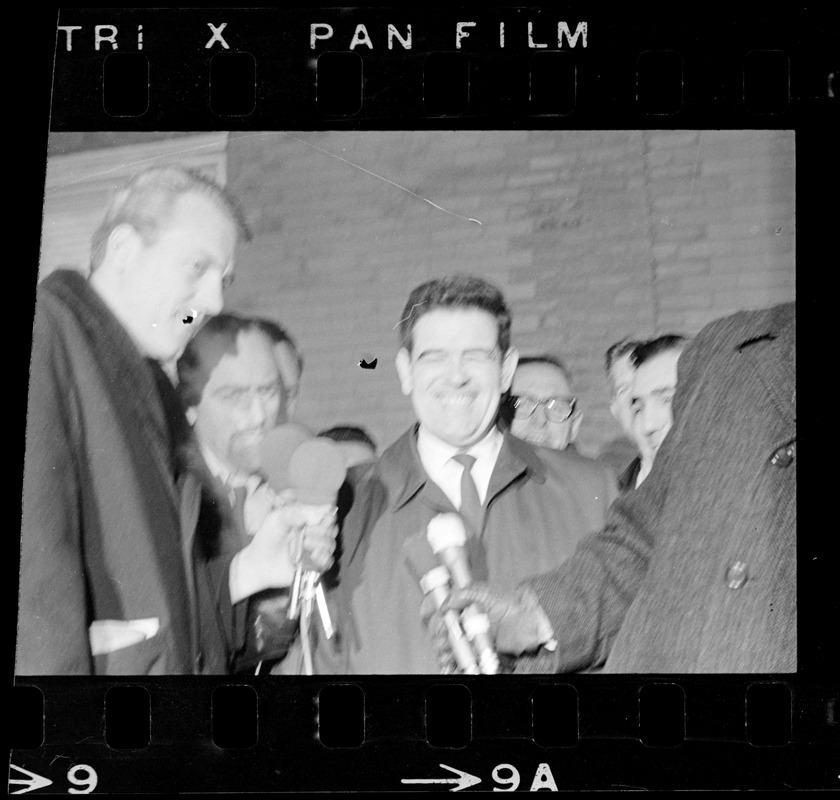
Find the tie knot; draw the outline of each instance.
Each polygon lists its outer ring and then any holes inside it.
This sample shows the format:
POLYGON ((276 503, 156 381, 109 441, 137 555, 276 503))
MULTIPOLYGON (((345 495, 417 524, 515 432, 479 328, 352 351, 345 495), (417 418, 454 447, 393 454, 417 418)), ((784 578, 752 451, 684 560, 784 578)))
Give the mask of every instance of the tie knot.
POLYGON ((476 460, 475 457, 465 453, 460 453, 453 456, 453 460, 454 460, 461 464, 466 472, 470 471, 476 460))

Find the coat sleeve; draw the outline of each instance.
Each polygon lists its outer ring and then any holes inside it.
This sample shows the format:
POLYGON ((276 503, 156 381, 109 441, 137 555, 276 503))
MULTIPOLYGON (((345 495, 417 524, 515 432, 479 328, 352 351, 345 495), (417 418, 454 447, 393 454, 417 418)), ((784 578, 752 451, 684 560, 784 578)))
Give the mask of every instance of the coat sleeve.
POLYGON ((29 390, 24 463, 19 619, 16 673, 22 675, 57 674, 92 674, 93 664, 89 641, 86 581, 81 539, 82 509, 78 456, 73 441, 77 416, 71 411, 74 400, 69 380, 61 373, 60 347, 42 307, 35 323, 29 390))
POLYGON ((681 459, 704 435, 691 424, 691 416, 680 413, 705 383, 710 356, 704 342, 696 341, 681 354, 678 387, 674 402, 674 423, 659 452, 653 469, 640 488, 623 492, 610 506, 604 528, 583 538, 572 556, 557 569, 535 577, 527 582, 536 593, 553 626, 558 645, 555 652, 544 651, 519 658, 516 672, 568 672, 599 665, 606 660, 612 643, 645 578, 659 532, 659 521, 672 482, 679 477, 681 459))
POLYGON ((553 626, 558 646, 552 654, 542 650, 539 654, 521 658, 516 665, 516 672, 567 672, 598 665, 603 662, 646 573, 653 545, 653 526, 650 522, 661 495, 649 484, 650 478, 639 490, 627 493, 617 499, 610 509, 605 528, 582 538, 572 557, 557 569, 530 579, 527 583, 536 593, 553 626))

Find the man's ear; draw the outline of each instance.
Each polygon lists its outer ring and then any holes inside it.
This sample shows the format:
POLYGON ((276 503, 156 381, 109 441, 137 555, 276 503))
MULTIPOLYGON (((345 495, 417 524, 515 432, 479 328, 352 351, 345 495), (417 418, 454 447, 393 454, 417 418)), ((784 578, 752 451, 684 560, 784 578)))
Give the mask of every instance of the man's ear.
POLYGON ((503 357, 501 368, 502 390, 503 393, 510 389, 519 358, 519 354, 517 348, 509 348, 503 357))
POLYGON ((109 234, 106 245, 106 256, 109 262, 122 272, 129 268, 134 261, 142 246, 142 239, 134 227, 125 222, 114 228, 109 234))
POLYGON ((186 409, 185 414, 187 420, 190 426, 194 426, 196 422, 197 418, 197 411, 195 407, 191 406, 186 409))
POLYGON ((400 380, 401 390, 404 395, 409 396, 413 388, 413 380, 411 366, 411 356, 406 348, 401 348, 397 354, 395 361, 396 369, 400 380))

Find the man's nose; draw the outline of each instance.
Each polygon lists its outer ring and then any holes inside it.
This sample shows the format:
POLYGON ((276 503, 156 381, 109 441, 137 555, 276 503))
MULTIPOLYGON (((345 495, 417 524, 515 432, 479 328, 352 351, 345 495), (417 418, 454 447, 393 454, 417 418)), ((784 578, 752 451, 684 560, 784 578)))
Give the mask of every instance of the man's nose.
POLYGON ((642 432, 646 435, 650 435, 656 433, 661 427, 659 416, 651 406, 647 406, 641 411, 640 427, 642 432))
POLYGON ((469 373, 467 369, 462 356, 458 355, 454 355, 449 359, 448 366, 448 378, 450 382, 456 385, 462 385, 469 381, 469 373))
POLYGON ((542 429, 547 426, 548 422, 547 410, 545 404, 539 404, 529 418, 530 423, 533 427, 542 429))
POLYGON ((268 419, 268 402, 259 392, 255 392, 250 395, 247 410, 247 418, 249 423, 255 426, 262 426, 268 419))
POLYGON ((203 277, 199 292, 196 298, 201 310, 208 316, 215 316, 221 313, 224 304, 223 289, 223 280, 222 275, 214 270, 209 270, 203 277))
POLYGON ((652 404, 645 408, 645 414, 643 420, 644 431, 649 434, 656 433, 667 429, 670 425, 671 420, 669 409, 655 404, 652 404))

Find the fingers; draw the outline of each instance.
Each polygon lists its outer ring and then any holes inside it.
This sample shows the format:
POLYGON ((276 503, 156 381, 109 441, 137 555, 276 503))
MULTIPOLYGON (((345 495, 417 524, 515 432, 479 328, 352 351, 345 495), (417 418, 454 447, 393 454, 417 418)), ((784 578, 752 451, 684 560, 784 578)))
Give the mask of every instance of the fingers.
POLYGON ((420 615, 429 632, 441 674, 454 674, 456 670, 456 662, 449 641, 448 630, 443 617, 431 595, 426 595, 421 603, 420 610, 420 615))
POLYGON ((493 589, 485 584, 477 582, 464 589, 453 589, 445 603, 444 610, 451 609, 457 611, 461 611, 472 605, 477 605, 480 610, 492 617, 498 610, 500 605, 507 606, 508 602, 503 592, 493 589))
POLYGON ((326 525, 308 526, 304 528, 302 537, 303 559, 305 568, 310 567, 318 571, 324 571, 332 565, 336 544, 337 528, 333 522, 326 525))

